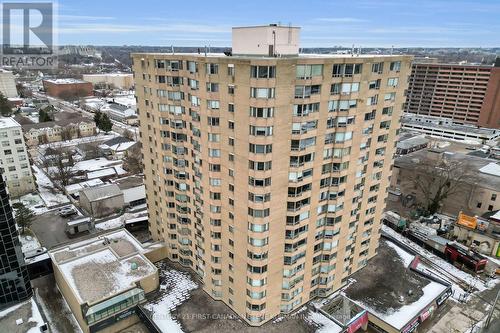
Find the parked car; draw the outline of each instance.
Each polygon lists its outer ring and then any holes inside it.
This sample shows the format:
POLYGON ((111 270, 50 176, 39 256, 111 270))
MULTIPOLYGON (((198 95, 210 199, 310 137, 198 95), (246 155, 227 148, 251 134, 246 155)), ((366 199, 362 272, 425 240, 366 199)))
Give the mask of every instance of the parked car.
POLYGON ((58 214, 59 216, 64 217, 68 217, 77 214, 77 213, 76 209, 70 206, 66 206, 59 209, 58 214))

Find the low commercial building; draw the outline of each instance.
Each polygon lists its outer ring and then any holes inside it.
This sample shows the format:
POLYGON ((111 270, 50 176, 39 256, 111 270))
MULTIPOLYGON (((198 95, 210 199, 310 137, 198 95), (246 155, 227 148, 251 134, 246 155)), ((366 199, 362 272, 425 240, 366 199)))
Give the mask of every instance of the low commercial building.
POLYGON ((124 206, 124 196, 118 185, 115 184, 105 185, 106 186, 88 188, 80 192, 79 200, 80 206, 88 212, 92 216, 96 218, 106 216, 121 210, 124 206))
POLYGON ((159 285, 158 269, 151 262, 148 258, 147 250, 131 235, 126 230, 121 229, 75 243, 55 248, 48 252, 53 264, 55 281, 84 333, 103 332, 118 332, 139 322, 139 318, 136 314, 137 305, 144 303, 147 294, 156 291, 159 285))
POLYGON ((12 72, 2 69, 0 69, 0 92, 4 97, 9 98, 13 98, 18 96, 18 95, 15 82, 15 78, 12 72))
POLYGON ((45 92, 49 96, 65 99, 78 98, 93 95, 93 87, 92 83, 81 80, 70 78, 66 78, 62 79, 47 79, 42 81, 45 92))
POLYGON ((415 135, 407 134, 401 136, 397 143, 396 150, 396 155, 405 155, 415 151, 427 148, 429 144, 429 140, 423 135, 415 135))
POLYGON ((133 79, 133 74, 121 73, 103 73, 99 74, 83 74, 83 80, 91 83, 95 86, 103 86, 109 89, 133 89, 134 84, 133 79))
POLYGON ((495 214, 491 215, 488 219, 475 216, 467 216, 461 212, 450 230, 450 236, 457 241, 478 252, 490 256, 500 258, 500 210, 495 214))
MULTIPOLYGON (((356 305, 367 312, 368 326, 376 332, 399 333, 415 332, 419 326, 426 325, 430 318, 435 317, 445 302, 451 295, 451 285, 425 273, 425 271, 418 268, 414 255, 388 240, 382 239, 380 243, 377 256, 370 260, 368 264, 361 270, 353 274, 353 282, 344 291, 345 295, 356 305)), ((356 312, 362 314, 357 308, 356 312)))
POLYGON ((483 143, 495 140, 500 138, 500 129, 486 128, 469 125, 454 123, 452 119, 434 116, 411 114, 407 113, 402 116, 401 125, 403 129, 410 131, 422 133, 434 137, 461 141, 483 143))
POLYGON ((500 166, 496 160, 455 152, 455 153, 448 152, 438 149, 425 149, 406 155, 400 156, 395 159, 391 180, 390 189, 400 189, 403 198, 408 195, 416 197, 417 202, 425 203, 425 198, 420 188, 415 185, 414 179, 417 174, 422 177, 426 177, 426 169, 430 172, 432 167, 436 167, 434 161, 445 158, 448 163, 462 163, 474 176, 466 179, 461 179, 460 191, 455 191, 445 198, 442 203, 441 212, 454 216, 458 215, 460 211, 473 216, 476 215, 480 216, 485 213, 494 211, 500 209, 500 166))
POLYGON ((11 197, 15 198, 28 193, 32 192, 36 189, 26 148, 24 139, 22 134, 21 125, 12 118, 8 117, 0 117, 0 141, 1 145, 0 154, 0 164, 6 179, 7 186, 11 197))

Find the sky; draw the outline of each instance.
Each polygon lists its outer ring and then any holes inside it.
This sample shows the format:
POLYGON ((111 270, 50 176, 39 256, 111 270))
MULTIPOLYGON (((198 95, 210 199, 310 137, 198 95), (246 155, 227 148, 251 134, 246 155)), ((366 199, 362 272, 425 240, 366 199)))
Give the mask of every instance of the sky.
POLYGON ((231 27, 275 23, 302 27, 301 47, 330 47, 334 46, 389 47, 500 47, 500 0, 343 0, 187 0, 183 1, 161 0, 71 0, 58 0, 57 5, 57 44, 190 46, 231 46, 231 27))

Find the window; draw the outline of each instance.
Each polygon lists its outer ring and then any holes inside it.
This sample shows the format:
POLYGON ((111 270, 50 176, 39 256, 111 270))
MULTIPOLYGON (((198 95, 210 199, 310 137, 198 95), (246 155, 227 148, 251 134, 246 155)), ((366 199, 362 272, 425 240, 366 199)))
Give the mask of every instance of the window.
POLYGON ((228 64, 228 76, 234 76, 235 74, 235 69, 234 64, 228 64))
POLYGON ((271 170, 272 165, 272 161, 266 161, 262 162, 252 161, 250 159, 249 164, 249 169, 253 170, 262 171, 271 170))
POLYGON ((256 194, 249 192, 248 195, 248 199, 249 201, 259 203, 266 202, 270 201, 271 197, 271 195, 270 193, 262 194, 256 194))
POLYGON ((398 84, 398 80, 400 80, 396 77, 397 78, 389 78, 387 84, 387 86, 392 87, 396 87, 398 84))
POLYGON ((320 94, 321 90, 321 85, 317 85, 305 86, 299 85, 301 86, 295 86, 295 98, 309 98, 311 95, 320 94))
POLYGON ((254 78, 266 78, 266 79, 270 78, 274 78, 276 70, 275 66, 251 66, 251 77, 254 78))
POLYGON ((220 154, 220 149, 211 149, 209 148, 208 150, 210 158, 211 157, 218 157, 222 156, 220 154))
POLYGON ((372 73, 375 73, 382 74, 383 70, 383 62, 379 62, 381 63, 376 63, 372 64, 372 73))
POLYGON ((220 134, 208 133, 208 140, 211 142, 220 142, 220 134))
POLYGON ((481 208, 482 206, 482 202, 478 202, 476 206, 477 208, 481 208))
POLYGON ((272 136, 273 134, 273 126, 256 126, 250 125, 250 135, 257 136, 272 136))
POLYGON ((270 107, 250 107, 250 115, 251 117, 262 118, 270 118, 274 116, 274 108, 270 107))
POLYGON ((354 100, 339 100, 329 101, 328 106, 328 110, 329 112, 340 111, 347 111, 351 108, 355 108, 357 105, 357 100, 353 99, 354 100))
POLYGON ((378 89, 380 88, 380 84, 381 80, 379 79, 372 81, 369 82, 369 89, 378 89))
POLYGON ((491 201, 495 201, 497 197, 497 194, 492 194, 491 197, 491 201))
POLYGON ((228 94, 233 95, 234 95, 235 91, 235 86, 233 85, 228 85, 228 94))
POLYGON ((395 71, 399 72, 401 68, 401 62, 399 61, 394 61, 396 62, 391 62, 390 65, 390 71, 395 71))
POLYGON ((197 73, 198 71, 198 67, 196 62, 192 61, 187 61, 187 68, 190 73, 197 73))
POLYGON ((254 144, 250 143, 249 146, 249 151, 252 153, 260 154, 264 154, 271 153, 272 151, 272 144, 254 144))
POLYGON ((265 99, 270 98, 274 98, 275 96, 275 89, 273 88, 253 88, 252 86, 251 91, 251 97, 254 98, 263 98, 265 99))
POLYGON ((249 185, 256 187, 261 187, 270 186, 271 184, 271 177, 263 178, 264 179, 259 179, 249 176, 249 180, 248 181, 249 185))
POLYGON ((210 109, 216 109, 216 110, 220 108, 220 102, 217 100, 207 100, 207 107, 210 109))
POLYGON ((367 98, 367 103, 365 104, 370 105, 376 105, 378 101, 378 95, 374 95, 374 96, 367 98))
POLYGON ((219 84, 217 83, 213 83, 207 82, 206 84, 206 88, 207 92, 218 92, 219 90, 219 84))
POLYGON ((341 77, 343 76, 350 77, 354 74, 360 74, 362 70, 362 64, 334 64, 333 66, 332 77, 341 77))
POLYGON ((230 103, 228 105, 228 112, 233 113, 235 112, 235 108, 234 104, 230 103))
POLYGON ((488 207, 488 211, 492 211, 493 209, 493 205, 489 205, 488 207))
POLYGON ((192 79, 188 79, 188 83, 189 87, 193 90, 198 90, 199 88, 199 81, 197 80, 192 79))
POLYGON ((210 126, 219 126, 219 118, 217 117, 207 117, 209 127, 210 126))
POLYGON ((218 74, 218 64, 211 63, 207 63, 206 66, 206 70, 207 74, 218 74))
POLYGON ((390 92, 392 93, 386 93, 384 96, 384 100, 387 101, 394 101, 396 96, 396 93, 394 92, 390 92))
POLYGON ((296 78, 301 79, 306 79, 311 78, 317 76, 322 76, 323 69, 323 65, 319 64, 315 64, 317 65, 297 65, 296 68, 296 78))
POLYGON ((355 83, 335 83, 331 85, 331 94, 338 94, 347 95, 351 93, 358 92, 359 90, 359 82, 355 83))
POLYGON ((306 116, 311 113, 316 112, 320 111, 319 110, 320 103, 313 103, 309 104, 302 104, 294 105, 293 110, 293 116, 297 116, 301 117, 302 116, 306 116))
POLYGON ((234 130, 234 121, 228 121, 228 128, 234 130))

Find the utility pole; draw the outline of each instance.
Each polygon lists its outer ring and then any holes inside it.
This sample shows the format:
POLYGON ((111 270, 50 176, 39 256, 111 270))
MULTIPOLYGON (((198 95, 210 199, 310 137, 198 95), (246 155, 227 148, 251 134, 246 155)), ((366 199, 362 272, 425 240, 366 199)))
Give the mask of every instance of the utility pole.
POLYGON ((498 301, 500 293, 500 287, 499 290, 498 289, 497 294, 490 311, 488 314, 484 328, 488 328, 490 324, 493 314, 496 308, 496 305, 498 301))

